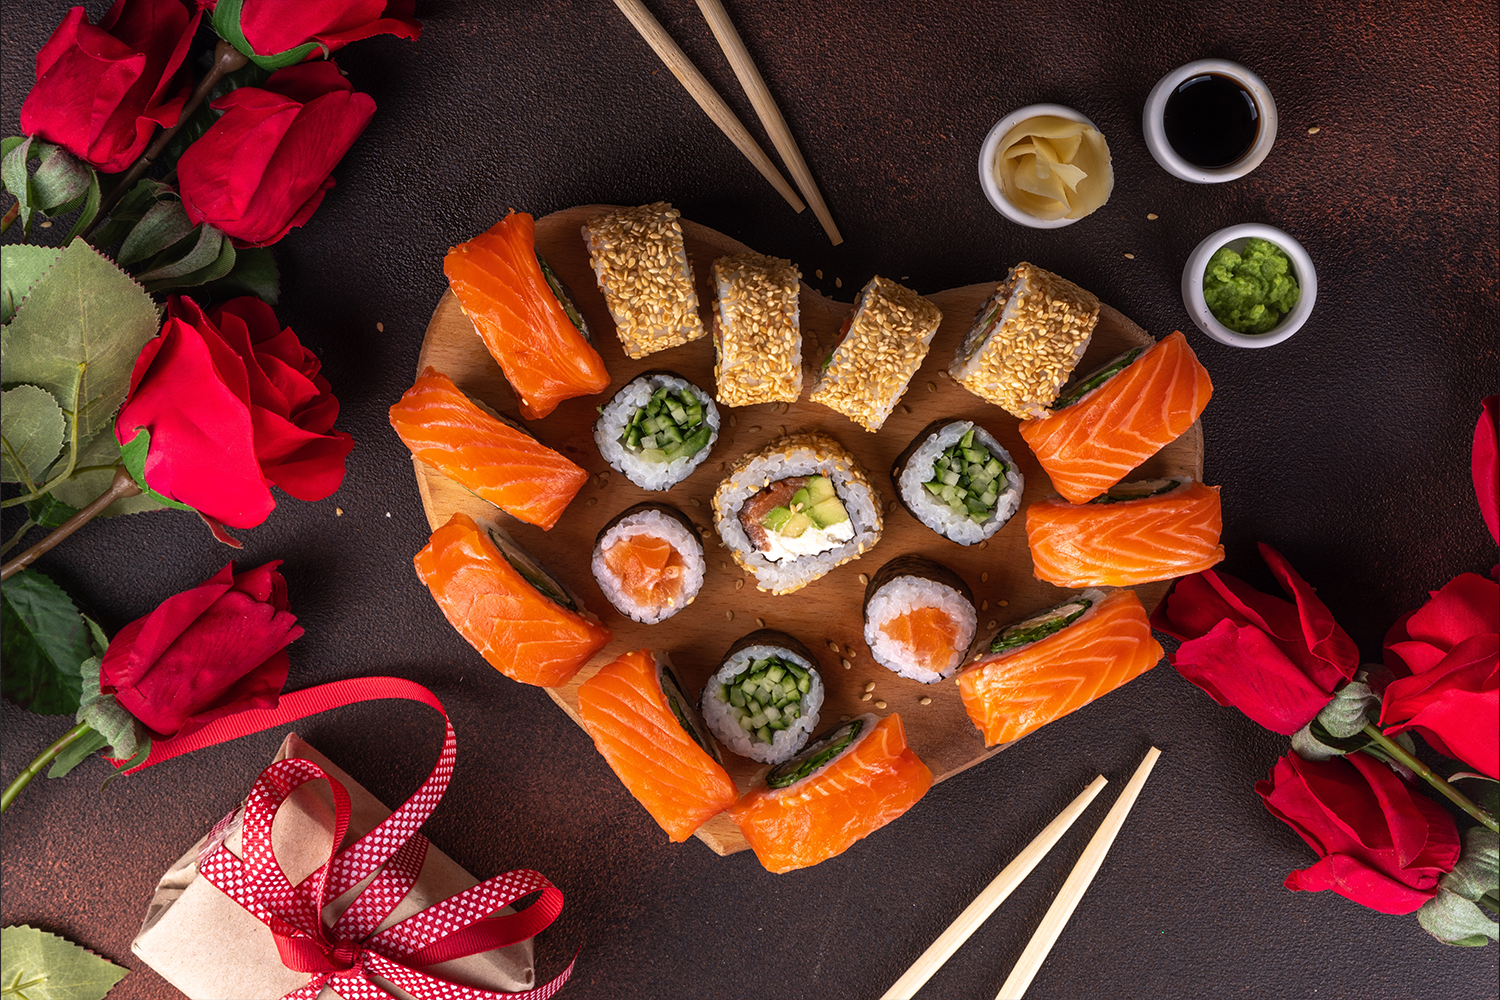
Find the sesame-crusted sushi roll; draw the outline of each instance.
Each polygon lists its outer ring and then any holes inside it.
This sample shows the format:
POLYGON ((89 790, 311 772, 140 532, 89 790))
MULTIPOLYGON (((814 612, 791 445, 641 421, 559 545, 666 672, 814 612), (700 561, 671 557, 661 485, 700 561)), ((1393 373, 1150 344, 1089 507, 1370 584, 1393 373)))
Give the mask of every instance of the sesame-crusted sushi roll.
POLYGON ((704 337, 706 332, 698 312, 698 302, 691 266, 685 250, 679 212, 663 201, 644 206, 606 213, 590 218, 582 228, 594 271, 628 358, 636 359, 704 337))
POLYGON ((746 406, 779 401, 796 402, 802 390, 802 339, 799 326, 800 273, 792 261, 751 253, 718 258, 713 264, 715 302, 712 315, 715 352, 716 399, 725 406, 746 406))
POLYGON ((782 595, 800 589, 840 565, 859 557, 878 542, 883 526, 882 500, 853 455, 831 438, 818 432, 801 432, 785 436, 739 459, 719 486, 712 501, 716 529, 738 565, 754 576, 759 589, 782 595))
POLYGON ((763 763, 781 763, 800 750, 817 724, 825 692, 815 659, 807 647, 791 636, 775 630, 760 629, 736 641, 722 659, 721 666, 704 687, 700 705, 705 722, 718 740, 736 753, 763 763))
POLYGON ((603 409, 594 427, 594 438, 602 458, 643 490, 667 490, 688 477, 708 456, 718 436, 720 417, 714 402, 703 390, 670 372, 646 372, 624 386, 603 409))
POLYGON ((1059 391, 1083 356, 1098 320, 1100 304, 1096 296, 1067 280, 1024 261, 1016 265, 981 308, 948 371, 965 389, 1023 419, 1048 416, 1059 391))
POLYGON ((897 460, 891 474, 902 503, 915 518, 936 533, 962 545, 971 545, 989 538, 1002 528, 1019 508, 1025 479, 1010 454, 988 431, 970 421, 945 419, 936 421, 921 432, 897 460))
POLYGON ((608 522, 598 535, 590 566, 604 596, 623 614, 643 624, 654 624, 669 618, 693 602, 703 585, 705 566, 702 541, 694 524, 683 513, 665 504, 644 503, 630 507, 608 522))
POLYGON ((906 390, 910 380, 924 359, 943 316, 934 304, 907 288, 877 275, 862 289, 842 340, 824 362, 822 375, 810 398, 845 415, 872 433, 878 431, 906 390))
POLYGON ((864 639, 877 662, 901 676, 930 684, 951 676, 963 663, 977 631, 977 617, 970 589, 956 573, 938 563, 916 556, 903 556, 889 561, 869 581, 864 600, 864 639))

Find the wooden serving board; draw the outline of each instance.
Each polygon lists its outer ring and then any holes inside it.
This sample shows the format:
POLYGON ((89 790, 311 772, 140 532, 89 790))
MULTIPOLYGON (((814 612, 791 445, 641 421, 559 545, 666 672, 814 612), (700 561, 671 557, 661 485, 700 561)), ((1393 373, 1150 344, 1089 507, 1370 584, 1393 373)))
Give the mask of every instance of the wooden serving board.
MULTIPOLYGON (((1057 603, 1069 592, 1034 579, 1024 528, 1025 506, 1052 493, 1049 480, 1018 433, 1018 419, 960 388, 945 371, 994 283, 972 285, 928 295, 944 315, 925 362, 879 434, 869 432, 824 406, 809 402, 817 364, 835 344, 851 305, 830 300, 803 284, 800 299, 805 379, 800 401, 721 409, 721 431, 711 456, 686 480, 666 492, 643 491, 603 462, 591 438, 597 409, 625 384, 647 370, 669 369, 713 394, 713 345, 708 337, 634 361, 625 356, 593 273, 580 229, 586 219, 611 206, 573 207, 536 220, 537 248, 572 291, 612 377, 607 393, 568 401, 528 428, 542 441, 587 470, 592 477, 550 532, 516 521, 418 460, 413 465, 429 524, 436 530, 457 511, 497 521, 577 593, 614 633, 613 642, 567 684, 547 691, 577 723, 578 687, 602 666, 630 649, 667 649, 689 694, 698 693, 733 641, 760 626, 778 629, 800 638, 818 658, 827 694, 818 731, 862 712, 900 713, 911 745, 940 781, 993 755, 964 711, 954 682, 924 685, 897 676, 874 662, 863 640, 862 601, 868 577, 891 558, 916 552, 950 567, 970 585, 979 609, 979 641, 987 641, 998 627, 1057 603), (872 551, 791 595, 761 593, 724 549, 712 527, 711 498, 729 463, 788 431, 822 429, 856 453, 886 505, 883 537, 872 551), (965 547, 937 535, 911 517, 899 503, 889 472, 897 456, 922 429, 938 418, 970 419, 991 431, 1020 465, 1027 483, 1021 512, 985 544, 965 547), (659 625, 641 625, 618 613, 601 594, 590 569, 591 551, 604 524, 622 510, 642 501, 671 503, 693 520, 704 537, 708 572, 696 602, 659 625), (875 682, 872 698, 861 700, 870 681, 875 682)), ((450 291, 442 295, 427 329, 416 371, 432 364, 472 396, 519 420, 515 395, 450 291)), ((683 229, 706 317, 713 259, 751 249, 723 234, 684 220, 683 229)), ((1106 304, 1080 370, 1086 370, 1152 338, 1106 304)), ((1202 425, 1197 425, 1141 467, 1132 479, 1184 474, 1202 478, 1202 425)), ((748 847, 735 825, 723 814, 699 829, 698 837, 722 855, 748 847)), ((725 751, 725 766, 743 791, 767 767, 725 751)), ((1169 584, 1159 583, 1136 588, 1147 609, 1154 608, 1169 584)))

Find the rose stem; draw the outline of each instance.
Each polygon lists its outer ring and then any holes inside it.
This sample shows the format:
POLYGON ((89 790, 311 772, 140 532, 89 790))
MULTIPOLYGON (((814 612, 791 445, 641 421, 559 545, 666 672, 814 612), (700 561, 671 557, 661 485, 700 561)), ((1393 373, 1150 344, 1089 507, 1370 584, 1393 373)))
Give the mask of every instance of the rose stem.
POLYGON ((19 215, 19 199, 5 213, 2 219, 0 217, 0 235, 9 229, 19 215))
POLYGON ((6 811, 25 787, 54 759, 66 748, 90 730, 88 723, 79 723, 47 748, 35 759, 8 785, 0 796, 0 813, 6 811))
POLYGON ((217 43, 213 65, 200 82, 182 109, 176 124, 161 133, 146 151, 103 199, 94 219, 81 234, 85 240, 106 217, 112 209, 136 183, 211 92, 222 76, 246 66, 248 58, 223 39, 217 43))
POLYGON ((5 563, 0 570, 0 581, 8 579, 44 554, 103 511, 116 500, 138 495, 142 491, 122 464, 117 467, 111 485, 106 491, 44 538, 14 559, 5 563))
POLYGON ((1461 792, 1370 723, 1366 723, 1362 732, 1386 753, 1398 762, 1418 774, 1440 793, 1491 831, 1500 832, 1500 826, 1496 819, 1480 808, 1461 792))

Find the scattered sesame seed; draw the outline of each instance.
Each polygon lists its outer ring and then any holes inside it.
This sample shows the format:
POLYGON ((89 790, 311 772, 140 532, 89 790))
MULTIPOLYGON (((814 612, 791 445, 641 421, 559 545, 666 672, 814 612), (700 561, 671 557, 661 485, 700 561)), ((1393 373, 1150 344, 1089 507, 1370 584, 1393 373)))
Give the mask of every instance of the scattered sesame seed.
POLYGON ((721 560, 720 565, 720 569, 728 569, 728 562, 721 560))
POLYGON ((1154 221, 1160 218, 1155 212, 1146 215, 1147 220, 1154 221))
POLYGON ((869 701, 873 698, 873 693, 867 692, 861 695, 860 699, 863 703, 869 701))
POLYGON ((737 418, 735 415, 731 414, 729 418, 729 423, 731 427, 737 426, 737 418))
POLYGON ((987 582, 990 574, 986 571, 981 574, 981 582, 987 582))
POLYGON ((840 662, 843 668, 847 670, 852 668, 852 664, 850 660, 846 658, 842 658, 840 662))
POLYGON ((391 518, 392 516, 391 512, 387 511, 384 515, 388 518, 391 518))
POLYGON ((927 696, 923 696, 923 697, 919 699, 919 704, 925 706, 931 704, 931 698, 927 696))
POLYGON ((815 276, 820 280, 824 278, 824 273, 820 268, 815 271, 815 276))
POLYGON ((838 289, 842 287, 842 282, 841 278, 835 278, 835 285, 838 289))
POLYGON ((861 584, 861 585, 868 586, 869 582, 869 577, 865 573, 861 573, 857 576, 861 584))
POLYGON ((839 650, 839 646, 837 642, 830 639, 826 641, 831 651, 838 652, 839 650))
POLYGON ((745 580, 742 578, 736 580, 735 587, 737 591, 743 588, 745 580))
POLYGON ((883 700, 877 700, 875 703, 875 707, 882 710, 887 708, 887 703, 883 700))
POLYGON ((927 388, 929 392, 936 392, 936 384, 930 381, 927 384, 927 388))
POLYGON ((756 621, 758 627, 764 627, 766 623, 763 618, 757 618, 756 621))
POLYGON ((1310 135, 1320 133, 1320 127, 1315 126, 1311 127, 1307 130, 1310 135))
POLYGON ((864 685, 863 690, 867 692, 873 691, 876 685, 875 681, 871 680, 864 685))
POLYGON ((52 222, 48 221, 44 221, 40 223, 40 228, 47 229, 52 227, 52 222))
POLYGON ((986 539, 979 542, 978 547, 981 550, 986 548, 988 543, 986 539))
POLYGON ((849 721, 850 716, 846 715, 840 715, 840 723, 849 721))
POLYGON ((990 630, 996 628, 998 624, 996 620, 990 620, 987 626, 990 630))
POLYGON ((1008 601, 1004 600, 1001 600, 997 603, 1002 607, 1008 607, 1008 601))
POLYGON ((375 325, 377 332, 384 332, 384 325, 382 321, 378 321, 375 325))
POLYGON ((854 646, 850 645, 846 645, 845 650, 848 656, 853 657, 855 654, 854 646))
POLYGON ((1122 255, 1127 259, 1135 259, 1135 254, 1127 252, 1122 255))
POLYGON ((340 507, 336 507, 335 512, 336 516, 343 516, 344 510, 340 507))
POLYGON ((732 621, 734 617, 734 614, 732 610, 726 610, 726 619, 732 621))
POLYGON ((587 501, 587 506, 595 506, 598 501, 598 497, 590 497, 587 501))
POLYGON ((691 505, 696 508, 701 507, 701 502, 699 498, 695 497, 690 499, 691 505))
POLYGON ((989 604, 988 600, 984 600, 981 605, 981 610, 987 611, 989 608, 989 604))
POLYGON ((755 433, 761 431, 761 425, 752 425, 749 429, 751 433, 755 433))

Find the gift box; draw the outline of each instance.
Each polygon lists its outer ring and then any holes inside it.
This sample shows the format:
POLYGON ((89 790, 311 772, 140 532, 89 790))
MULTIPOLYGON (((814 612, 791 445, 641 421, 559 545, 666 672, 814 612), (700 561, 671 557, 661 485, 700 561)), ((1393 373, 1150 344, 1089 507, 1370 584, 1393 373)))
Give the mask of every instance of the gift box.
MULTIPOLYGON (((236 858, 245 858, 242 839, 246 810, 243 805, 184 854, 160 880, 131 951, 192 1000, 279 998, 308 985, 312 976, 285 966, 271 927, 200 874, 200 861, 222 842, 236 858)), ((269 832, 275 859, 294 886, 328 861, 336 814, 333 791, 325 780, 297 784, 276 812, 269 832)), ((441 979, 495 992, 529 991, 536 985, 530 939, 504 947, 421 967, 424 972, 441 979)), ((375 929, 374 934, 478 884, 477 880, 438 848, 429 845, 414 884, 375 929)), ((348 827, 342 846, 356 842, 391 814, 374 796, 293 733, 283 742, 274 761, 298 758, 312 762, 344 786, 349 798, 348 827)), ((369 882, 368 877, 323 907, 323 924, 329 928, 369 882)), ((410 1000, 411 994, 378 975, 370 980, 399 1000, 410 1000)), ((341 995, 327 984, 317 994, 318 1000, 333 1000, 341 995)))

